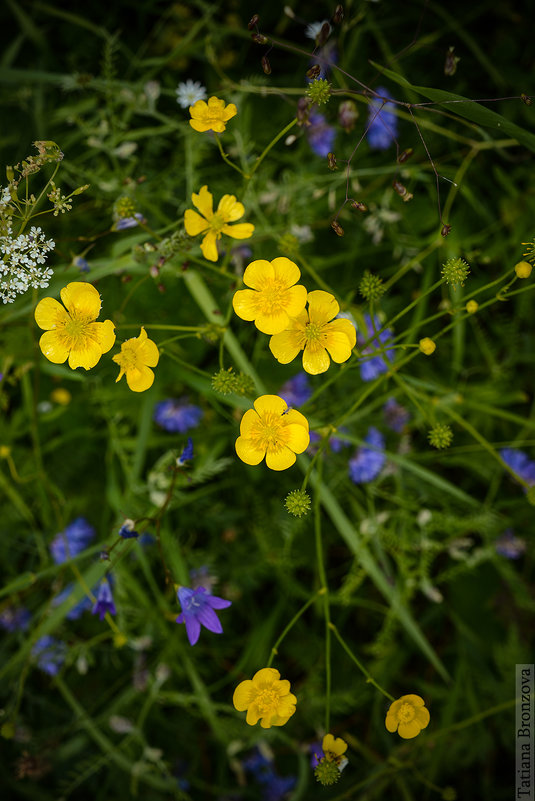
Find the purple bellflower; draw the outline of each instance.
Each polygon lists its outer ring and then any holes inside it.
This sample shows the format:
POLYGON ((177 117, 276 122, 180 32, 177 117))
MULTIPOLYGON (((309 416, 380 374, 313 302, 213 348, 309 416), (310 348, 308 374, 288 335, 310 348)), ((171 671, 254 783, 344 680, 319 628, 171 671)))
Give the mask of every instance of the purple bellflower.
POLYGON ((329 152, 332 152, 336 135, 335 129, 326 122, 325 116, 314 110, 310 112, 309 119, 310 124, 306 131, 310 147, 315 154, 321 157, 326 158, 329 152))
POLYGON ((375 479, 380 473, 386 461, 384 450, 385 443, 382 435, 375 427, 370 427, 364 440, 372 449, 362 446, 358 448, 354 456, 349 462, 349 475, 354 484, 367 483, 375 479))
POLYGON ((32 649, 32 655, 36 662, 39 669, 51 676, 56 675, 59 671, 65 660, 67 649, 66 644, 49 635, 44 635, 38 639, 32 649))
POLYGON ((51 555, 56 564, 61 564, 85 550, 95 535, 95 530, 84 518, 79 517, 69 524, 64 531, 56 535, 50 546, 51 555))
POLYGON ((107 612, 113 615, 117 614, 110 584, 107 578, 103 578, 98 588, 96 600, 92 610, 92 614, 98 614, 101 621, 103 620, 107 612))
POLYGON ((223 633, 222 626, 214 610, 227 608, 231 605, 230 601, 209 594, 203 586, 193 589, 185 587, 180 587, 176 593, 183 612, 176 618, 176 623, 185 623, 188 640, 192 646, 197 643, 202 625, 210 631, 217 633, 223 633))
POLYGON ((0 614, 0 627, 9 632, 13 632, 18 630, 23 631, 27 629, 29 625, 31 617, 29 610, 24 607, 6 607, 0 614))
POLYGON ((283 398, 289 406, 298 408, 309 400, 312 395, 312 389, 310 388, 308 376, 305 372, 300 372, 287 381, 283 385, 278 391, 278 395, 283 398))
POLYGON ((535 462, 529 459, 529 456, 523 451, 513 448, 505 448, 500 450, 500 455, 504 462, 523 480, 530 486, 535 485, 535 462))
POLYGON ((193 441, 191 437, 188 437, 186 445, 183 450, 180 456, 177 458, 176 463, 177 467, 181 467, 185 465, 185 463, 193 459, 194 453, 193 441))

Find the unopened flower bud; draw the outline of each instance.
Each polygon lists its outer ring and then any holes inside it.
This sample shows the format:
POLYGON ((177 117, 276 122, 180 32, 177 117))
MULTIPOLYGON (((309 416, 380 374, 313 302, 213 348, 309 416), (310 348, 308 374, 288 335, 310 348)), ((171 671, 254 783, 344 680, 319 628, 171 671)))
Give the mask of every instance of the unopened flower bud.
POLYGON ((365 212, 368 211, 368 207, 363 202, 355 200, 351 200, 350 202, 350 206, 354 209, 361 212, 365 212))
POLYGON ((351 100, 346 100, 340 104, 338 112, 338 121, 341 127, 348 133, 354 128, 358 116, 358 110, 355 103, 351 100))
POLYGON ((394 179, 392 185, 397 194, 402 198, 404 202, 410 201, 413 197, 413 194, 409 192, 405 186, 400 182, 394 179))
POLYGON ((271 73, 271 66, 269 61, 267 57, 263 56, 261 60, 262 69, 266 75, 270 75, 271 73))
POLYGON ((256 43, 260 45, 264 45, 268 43, 268 38, 264 35, 257 33, 253 33, 251 39, 256 43))
POLYGON ((469 300, 466 304, 466 311, 471 314, 472 314, 476 313, 479 307, 479 304, 474 300, 469 300))
POLYGON ((449 447, 453 438, 453 434, 450 427, 446 424, 436 424, 428 433, 428 440, 432 446, 438 449, 444 449, 449 447))
POLYGON ((323 46, 327 40, 332 30, 329 22, 324 22, 320 31, 316 38, 316 42, 319 47, 323 46))
POLYGON ((451 232, 452 226, 448 224, 444 224, 441 230, 441 236, 445 238, 451 232))
POLYGON ((525 261, 521 261, 515 265, 515 270, 516 276, 520 279, 526 279, 530 277, 532 270, 532 266, 529 262, 525 261))
POLYGON ((458 62, 460 61, 460 58, 454 54, 454 47, 450 46, 447 52, 444 67, 444 74, 447 76, 453 76, 456 71, 458 62))
POLYGON ((301 517, 309 512, 311 505, 311 500, 309 495, 305 491, 299 490, 292 490, 287 496, 285 500, 285 506, 289 514, 290 514, 296 517, 301 517))
POLYGON ((90 186, 90 184, 86 184, 74 190, 73 195, 79 195, 86 191, 90 186))
POLYGON ((308 98, 303 97, 298 100, 297 109, 297 122, 299 126, 310 125, 309 117, 310 108, 308 98))
POLYGON ((533 99, 524 93, 521 93, 520 97, 522 101, 525 105, 530 106, 533 104, 533 99))
POLYGON ((259 21, 259 16, 258 14, 254 14, 248 24, 248 29, 251 30, 256 27, 259 21))
POLYGON ((339 237, 345 236, 344 235, 344 231, 341 225, 335 220, 334 219, 331 223, 332 228, 339 237))
POLYGON ((318 78, 321 72, 321 67, 319 64, 315 64, 307 70, 306 75, 306 77, 312 80, 318 78))
POLYGON ((334 153, 330 152, 327 156, 328 166, 329 169, 333 171, 337 170, 337 164, 336 157, 334 153))
POLYGON ((446 282, 454 287, 458 285, 464 286, 464 283, 470 272, 470 267, 462 258, 451 258, 445 262, 442 268, 441 273, 446 282))
POLYGON ((419 340, 419 350, 424 354, 430 356, 436 349, 436 344, 430 337, 426 337, 419 340))
POLYGON ((397 161, 401 164, 405 162, 412 156, 413 152, 413 148, 407 148, 399 154, 397 161))
POLYGON ((333 25, 337 25, 341 23, 344 17, 344 10, 342 5, 338 4, 334 12, 332 19, 333 25))

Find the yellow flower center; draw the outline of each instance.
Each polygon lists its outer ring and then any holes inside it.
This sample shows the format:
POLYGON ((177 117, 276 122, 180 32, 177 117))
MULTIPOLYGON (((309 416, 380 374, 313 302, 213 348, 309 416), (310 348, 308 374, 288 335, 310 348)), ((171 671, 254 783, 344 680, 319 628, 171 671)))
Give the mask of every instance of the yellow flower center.
POLYGON ((211 229, 215 231, 216 233, 220 233, 223 227, 226 223, 222 216, 218 214, 214 214, 208 221, 211 229))
POLYGON ((288 287, 279 281, 275 281, 273 280, 266 284, 266 286, 261 290, 258 302, 259 311, 263 314, 272 314, 280 310, 284 303, 285 298, 284 297, 288 287))
POLYGON ((403 703, 398 712, 398 716, 399 722, 405 724, 410 722, 414 719, 415 715, 415 710, 413 706, 408 703, 403 703))
POLYGON ((88 324, 86 320, 74 318, 70 318, 68 322, 64 325, 64 332, 72 339, 76 340, 85 335, 87 326, 88 324))
POLYGON ((125 372, 139 367, 139 363, 140 361, 136 346, 128 343, 123 343, 121 353, 114 357, 116 361, 125 372))
POLYGON ((323 326, 319 325, 316 323, 308 322, 310 323, 306 324, 304 332, 307 343, 317 342, 319 341, 322 333, 323 326))
POLYGON ((279 414, 267 412, 260 417, 258 422, 250 434, 251 439, 255 440, 257 447, 266 450, 277 450, 285 444, 285 438, 284 433, 285 423, 279 414))
POLYGON ((279 697, 272 689, 267 689, 260 692, 256 699, 256 705, 261 715, 272 714, 276 712, 277 704, 279 697))

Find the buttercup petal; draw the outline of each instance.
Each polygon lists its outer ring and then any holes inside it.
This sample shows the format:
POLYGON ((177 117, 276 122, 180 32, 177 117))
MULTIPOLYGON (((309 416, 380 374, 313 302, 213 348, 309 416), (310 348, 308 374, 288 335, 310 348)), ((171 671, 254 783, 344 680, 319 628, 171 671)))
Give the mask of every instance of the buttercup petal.
POLYGON ((191 118, 189 123, 192 128, 198 132, 205 132, 212 129, 212 124, 204 122, 202 119, 191 118))
POLYGON ((189 236, 194 236, 205 231, 209 228, 209 223, 200 215, 195 210, 187 209, 184 214, 184 224, 186 232, 189 236))
POLYGON ((400 703, 400 707, 404 703, 409 703, 416 707, 421 707, 425 705, 425 701, 419 696, 415 694, 408 694, 410 695, 405 695, 398 699, 400 703))
POLYGON ((254 409, 248 409, 244 414, 241 420, 240 425, 240 436, 247 438, 247 436, 260 422, 259 417, 257 413, 254 409))
POLYGON ((261 290, 274 279, 274 269, 272 265, 269 261, 260 259, 252 262, 246 267, 243 276, 243 281, 245 285, 256 290, 261 290))
POLYGON ((289 328, 279 333, 274 335, 270 338, 269 347, 273 355, 279 363, 286 364, 292 361, 298 354, 304 346, 304 337, 302 333, 293 328, 289 328))
POLYGON ((415 719, 418 723, 422 729, 427 727, 429 723, 430 719, 430 714, 426 707, 416 707, 415 712, 415 719))
POLYGON ((287 289, 284 295, 284 308, 290 318, 296 318, 304 311, 307 299, 307 289, 302 285, 298 284, 287 289))
POLYGON ((244 215, 245 209, 242 203, 237 201, 235 196, 226 194, 220 200, 218 205, 217 214, 227 223, 236 221, 244 215))
POLYGON ((266 454, 266 463, 269 468, 276 471, 281 471, 290 467, 295 463, 296 459, 295 453, 287 447, 279 447, 270 451, 269 447, 266 454))
POLYGON ((288 325, 289 321, 289 317, 286 311, 282 309, 278 309, 271 313, 258 313, 255 319, 255 326, 263 333, 273 335, 282 332, 288 325))
POLYGON ((261 714, 257 708, 256 704, 252 704, 247 710, 246 721, 248 725, 255 725, 261 717, 261 714))
MULTIPOLYGON (((280 672, 273 668, 262 668, 254 674, 252 681, 254 682, 255 686, 261 689, 266 689, 270 688, 274 682, 280 680, 280 672)), ((277 397, 275 396, 262 396, 265 397, 277 397)))
POLYGON ((297 424, 292 424, 285 427, 286 438, 286 445, 295 453, 299 454, 304 452, 310 443, 310 438, 308 430, 304 428, 304 426, 297 424))
POLYGON ((297 282, 301 276, 301 273, 297 265, 292 261, 286 257, 278 257, 273 259, 272 263, 276 280, 286 287, 290 287, 297 283, 297 282))
POLYGON ((48 297, 41 300, 37 305, 34 314, 37 325, 44 330, 52 330, 56 328, 64 326, 70 319, 68 314, 64 307, 54 298, 48 297))
POLYGON ((208 107, 206 101, 202 100, 198 100, 196 103, 189 107, 189 111, 191 116, 197 119, 201 119, 208 111, 208 107))
POLYGON ((138 368, 134 367, 126 370, 126 378, 128 386, 132 391, 139 392, 145 391, 151 387, 154 381, 154 373, 148 366, 142 366, 138 368))
POLYGON ((341 738, 336 738, 331 734, 326 734, 323 739, 322 745, 324 752, 328 751, 338 756, 340 756, 346 752, 348 746, 346 742, 341 738))
POLYGON ((398 719, 396 714, 393 714, 389 711, 387 714, 385 722, 386 729, 391 733, 397 732, 398 724, 398 719))
POLYGON ((87 321, 91 321, 96 320, 99 315, 101 307, 101 301, 99 293, 91 284, 83 282, 71 282, 60 291, 61 298, 71 317, 87 321))
POLYGON ((192 196, 192 202, 204 218, 209 219, 213 217, 213 196, 208 190, 207 185, 203 185, 197 194, 193 193, 192 196))
POLYGON ((69 355, 69 348, 65 343, 65 337, 58 334, 58 331, 47 331, 40 337, 39 346, 44 356, 53 363, 57 364, 61 364, 65 362, 69 355))
POLYGON ((205 259, 216 262, 218 258, 218 252, 216 244, 217 235, 215 231, 211 230, 205 236, 201 243, 201 250, 205 259))
POLYGON ((242 319, 248 321, 253 321, 257 315, 258 293, 250 289, 236 291, 233 297, 232 302, 235 313, 242 319))
POLYGON ((281 698, 289 694, 291 686, 289 681, 285 679, 281 679, 276 682, 273 686, 273 691, 281 698))
POLYGON ((415 737, 420 733, 421 729, 420 724, 415 720, 413 720, 408 723, 400 723, 398 729, 398 735, 404 739, 411 739, 415 737))
POLYGON ((142 344, 140 351, 140 356, 146 366, 151 367, 157 366, 159 359, 159 351, 155 343, 151 339, 146 339, 142 344))
POLYGON ((307 419, 302 413, 295 409, 290 409, 285 415, 285 420, 288 425, 292 424, 296 424, 300 426, 304 427, 307 432, 309 431, 309 424, 307 419))
POLYGON ((351 350, 350 342, 345 332, 331 331, 330 324, 327 324, 324 337, 324 345, 331 357, 336 363, 342 363, 346 361, 350 358, 352 349, 351 350))
POLYGON ((306 372, 313 375, 320 374, 328 370, 330 363, 329 355, 323 346, 313 343, 308 343, 305 347, 303 355, 303 367, 306 372))
POLYGON ((68 362, 70 369, 75 369, 80 366, 87 370, 95 366, 102 356, 102 350, 98 341, 86 335, 77 340, 75 346, 71 348, 68 362))
POLYGON ((248 239, 253 235, 255 226, 249 223, 241 223, 230 225, 225 224, 221 229, 222 233, 236 239, 248 239))
POLYGON ((233 706, 239 711, 244 711, 248 708, 252 701, 256 696, 257 691, 252 680, 244 680, 235 689, 233 696, 233 706))
POLYGON ((107 320, 102 322, 96 322, 88 324, 87 329, 88 335, 97 342, 103 354, 108 352, 113 346, 116 340, 115 327, 111 320, 107 320))
POLYGON ((326 331, 335 331, 344 333, 347 337, 351 348, 355 347, 356 341, 356 330, 353 324, 349 320, 342 318, 338 318, 331 321, 326 327, 326 331))
POLYGON ((288 406, 286 402, 280 396, 267 394, 258 397, 253 404, 256 411, 260 417, 266 413, 271 413, 281 415, 287 410, 288 406))
POLYGON ((339 313, 340 309, 339 305, 335 298, 332 294, 322 290, 315 290, 308 293, 309 316, 310 321, 318 325, 322 325, 330 321, 339 313))
POLYGON ((265 456, 265 449, 257 446, 255 442, 240 435, 235 443, 235 449, 238 456, 244 463, 253 466, 259 464, 265 456))
POLYGON ((223 119, 227 122, 237 114, 237 107, 232 102, 225 107, 223 114, 223 119))

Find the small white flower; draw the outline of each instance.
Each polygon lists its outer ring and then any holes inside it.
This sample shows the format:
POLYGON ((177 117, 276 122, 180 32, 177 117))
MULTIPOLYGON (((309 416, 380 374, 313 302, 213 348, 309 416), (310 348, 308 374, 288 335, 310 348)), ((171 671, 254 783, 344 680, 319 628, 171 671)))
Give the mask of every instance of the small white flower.
POLYGON ((205 87, 198 81, 187 80, 186 82, 180 82, 176 90, 177 101, 181 108, 188 108, 199 100, 205 100, 207 95, 205 87))
POLYGON ((317 22, 311 23, 306 27, 305 32, 305 36, 310 39, 315 40, 320 33, 322 28, 325 23, 329 24, 329 35, 332 29, 332 28, 328 22, 328 20, 322 20, 321 22, 317 22))

